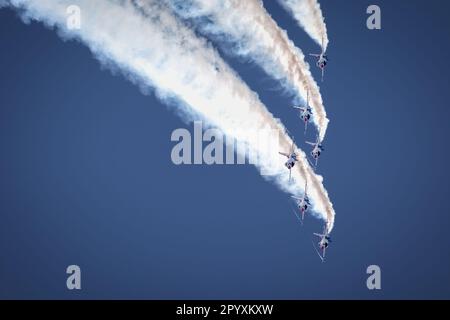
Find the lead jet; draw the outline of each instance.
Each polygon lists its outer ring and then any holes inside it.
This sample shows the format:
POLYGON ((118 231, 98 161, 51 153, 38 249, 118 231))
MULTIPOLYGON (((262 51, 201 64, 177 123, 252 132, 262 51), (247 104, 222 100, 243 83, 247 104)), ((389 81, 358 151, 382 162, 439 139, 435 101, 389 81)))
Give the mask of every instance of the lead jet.
POLYGON ((315 246, 314 247, 316 250, 316 251, 323 262, 325 260, 325 256, 326 250, 331 242, 332 242, 327 230, 327 229, 325 226, 323 233, 323 234, 316 233, 312 233, 315 235, 319 237, 320 237, 320 241, 318 243, 319 248, 322 250, 322 254, 321 254, 318 252, 315 246))
POLYGON ((322 40, 322 52, 319 54, 308 54, 317 58, 318 59, 316 63, 317 67, 321 69, 322 75, 322 81, 323 83, 324 71, 324 70, 327 65, 328 61, 328 57, 323 49, 324 48, 323 43, 323 37, 322 40))

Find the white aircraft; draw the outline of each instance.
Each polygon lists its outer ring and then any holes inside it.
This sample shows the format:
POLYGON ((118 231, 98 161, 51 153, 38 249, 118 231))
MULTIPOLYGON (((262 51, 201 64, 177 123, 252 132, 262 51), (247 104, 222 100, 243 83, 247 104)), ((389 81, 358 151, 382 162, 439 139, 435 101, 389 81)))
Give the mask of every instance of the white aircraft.
POLYGON ((302 197, 298 197, 292 196, 291 197, 296 200, 299 211, 300 209, 301 214, 301 218, 302 222, 304 219, 304 215, 310 205, 310 201, 307 195, 307 182, 306 180, 305 187, 305 191, 303 196, 302 197))
MULTIPOLYGON (((328 232, 325 226, 323 233, 324 234, 312 233, 315 235, 319 237, 320 237, 320 241, 318 243, 319 248, 322 250, 322 254, 320 254, 317 250, 317 248, 316 251, 323 262, 325 260, 325 256, 326 250, 330 243, 332 242, 330 237, 328 234, 328 232)), ((315 246, 313 247, 316 248, 315 246)))
POLYGON ((306 141, 307 144, 309 144, 313 146, 313 150, 311 152, 312 157, 315 159, 315 166, 317 166, 317 163, 319 158, 321 154, 324 149, 320 141, 318 135, 315 143, 306 141))
POLYGON ((314 57, 318 58, 316 65, 321 69, 322 75, 322 81, 323 83, 324 71, 324 70, 328 62, 328 57, 324 51, 323 48, 323 37, 322 39, 322 52, 319 54, 310 54, 310 56, 314 56, 314 57))
POLYGON ((281 152, 278 153, 280 154, 287 157, 288 159, 285 164, 285 165, 289 170, 289 181, 291 178, 291 170, 294 166, 296 161, 297 162, 298 161, 297 156, 297 155, 294 151, 294 141, 292 141, 292 143, 291 150, 289 154, 281 152))
POLYGON ((302 107, 298 106, 293 106, 293 108, 301 110, 300 111, 300 117, 303 121, 305 125, 305 133, 306 135, 307 125, 311 118, 312 114, 312 110, 309 105, 309 89, 307 92, 307 97, 306 106, 302 107))

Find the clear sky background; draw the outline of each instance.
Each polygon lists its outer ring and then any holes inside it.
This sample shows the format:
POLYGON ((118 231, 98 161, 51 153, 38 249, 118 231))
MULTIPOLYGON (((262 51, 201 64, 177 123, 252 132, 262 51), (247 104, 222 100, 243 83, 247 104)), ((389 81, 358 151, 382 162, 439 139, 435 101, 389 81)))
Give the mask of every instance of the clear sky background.
MULTIPOLYGON (((288 196, 263 179, 253 166, 174 166, 170 160, 172 130, 185 127, 192 129, 151 95, 145 95, 123 77, 102 68, 85 46, 73 41, 63 42, 54 32, 37 23, 25 25, 13 10, 0 9, 0 298, 45 298, 254 299, 335 299, 450 298, 450 260, 447 230, 450 224, 448 151, 449 123, 448 93, 449 87, 449 3, 445 1, 335 1, 325 0, 321 2, 328 29, 330 62, 320 89, 331 121, 324 144, 326 148, 318 168, 337 213, 326 263, 321 263, 311 245, 312 233, 322 230, 322 221, 307 216, 303 228, 292 213, 288 196), (71 264, 80 265, 82 272, 82 291, 67 291, 65 268, 71 264), (366 28, 366 7, 377 3, 382 9, 382 30, 372 31, 366 28), (370 292, 366 286, 366 268, 372 264, 380 265, 382 274, 382 290, 370 292)), ((292 100, 254 64, 224 55, 226 59, 275 115, 280 118, 298 139, 303 136, 303 127, 290 106, 292 100)), ((265 6, 279 24, 306 54, 320 49, 275 1, 265 1, 265 6)), ((320 72, 313 67, 315 78, 320 79, 320 72)), ((309 129, 308 138, 314 138, 315 131, 309 129)))

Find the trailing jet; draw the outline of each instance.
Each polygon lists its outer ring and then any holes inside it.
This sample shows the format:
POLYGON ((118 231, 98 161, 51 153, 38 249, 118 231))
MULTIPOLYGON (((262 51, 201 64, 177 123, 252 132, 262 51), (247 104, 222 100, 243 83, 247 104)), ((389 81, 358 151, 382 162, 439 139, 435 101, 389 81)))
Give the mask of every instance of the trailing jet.
POLYGON ((307 195, 307 181, 305 184, 305 191, 303 195, 304 196, 299 197, 291 196, 292 198, 296 200, 299 211, 300 209, 301 214, 301 218, 302 222, 304 220, 304 216, 310 205, 310 201, 307 195))
POLYGON ((307 125, 311 118, 312 114, 312 110, 309 105, 309 89, 307 92, 307 98, 306 105, 303 107, 297 106, 293 106, 293 108, 301 110, 300 111, 300 117, 304 123, 305 125, 305 133, 306 135, 307 125))
POLYGON ((292 141, 292 144, 290 153, 286 153, 280 152, 278 153, 280 154, 288 158, 288 159, 285 164, 285 165, 289 170, 289 181, 291 178, 291 170, 294 166, 297 161, 298 161, 297 156, 297 155, 294 151, 294 141, 292 141))
POLYGON ((311 152, 312 157, 315 159, 315 166, 317 166, 317 163, 319 158, 321 154, 324 149, 320 141, 318 135, 315 143, 306 141, 307 144, 309 144, 314 147, 313 148, 311 152))

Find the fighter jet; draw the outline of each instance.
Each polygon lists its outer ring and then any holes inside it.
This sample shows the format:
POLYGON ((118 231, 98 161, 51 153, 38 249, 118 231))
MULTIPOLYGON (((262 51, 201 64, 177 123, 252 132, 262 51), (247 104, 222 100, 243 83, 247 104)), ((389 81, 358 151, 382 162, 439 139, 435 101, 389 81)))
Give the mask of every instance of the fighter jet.
POLYGON ((286 153, 280 152, 278 153, 280 154, 288 158, 288 159, 285 164, 285 165, 289 170, 289 181, 291 178, 291 170, 294 166, 296 161, 297 162, 298 161, 297 156, 297 155, 294 151, 294 141, 292 141, 292 144, 290 153, 286 153))
POLYGON ((315 235, 319 237, 320 237, 320 241, 318 243, 319 248, 322 250, 322 254, 320 254, 317 250, 315 246, 314 247, 315 249, 322 261, 324 261, 325 257, 326 250, 330 243, 332 242, 327 230, 326 225, 323 232, 323 234, 313 233, 315 235))
POLYGON ((328 57, 323 49, 324 48, 323 37, 322 40, 322 52, 319 54, 310 54, 310 56, 313 56, 317 58, 318 59, 316 63, 317 67, 321 69, 322 75, 322 81, 323 83, 324 71, 324 70, 328 62, 328 57))
POLYGON ((319 137, 318 135, 315 143, 306 141, 306 143, 311 145, 312 147, 313 145, 313 149, 311 152, 312 157, 315 159, 315 166, 317 166, 317 163, 319 158, 321 154, 324 149, 319 139, 319 137))
POLYGON ((307 125, 311 118, 312 114, 312 110, 309 105, 309 89, 307 92, 307 98, 306 105, 303 107, 297 106, 293 106, 293 108, 301 110, 300 111, 300 117, 304 123, 305 125, 305 133, 306 135, 307 125))
POLYGON ((292 198, 296 200, 299 211, 300 209, 301 214, 301 218, 302 222, 304 220, 304 216, 307 210, 310 205, 310 201, 307 195, 307 182, 306 180, 305 187, 305 191, 303 195, 304 196, 299 197, 291 196, 292 198))

